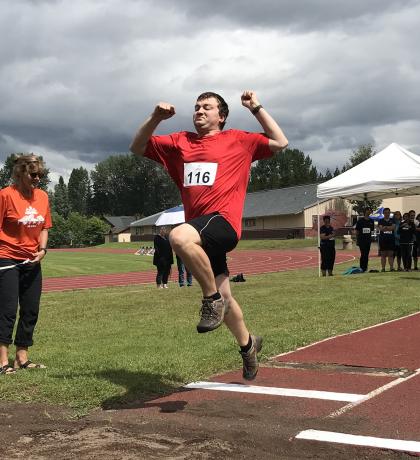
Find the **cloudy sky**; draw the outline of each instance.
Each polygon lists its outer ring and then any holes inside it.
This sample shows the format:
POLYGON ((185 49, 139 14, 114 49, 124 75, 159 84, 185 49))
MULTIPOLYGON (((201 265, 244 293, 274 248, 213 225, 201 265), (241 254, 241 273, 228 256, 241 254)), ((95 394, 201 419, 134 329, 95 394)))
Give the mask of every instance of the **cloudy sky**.
POLYGON ((192 128, 191 116, 196 96, 206 90, 218 92, 228 101, 231 111, 227 127, 258 131, 255 119, 240 104, 240 93, 247 88, 255 90, 261 102, 283 127, 292 148, 298 148, 309 154, 318 169, 341 167, 358 144, 373 143, 378 151, 393 141, 420 155, 420 0, 207 0, 0 0, 0 165, 10 153, 32 151, 43 155, 55 181, 62 175, 67 180, 72 168, 82 166, 91 169, 95 163, 112 154, 125 153, 137 127, 150 113, 158 101, 172 102, 176 107, 177 115, 160 126, 161 133, 192 128))

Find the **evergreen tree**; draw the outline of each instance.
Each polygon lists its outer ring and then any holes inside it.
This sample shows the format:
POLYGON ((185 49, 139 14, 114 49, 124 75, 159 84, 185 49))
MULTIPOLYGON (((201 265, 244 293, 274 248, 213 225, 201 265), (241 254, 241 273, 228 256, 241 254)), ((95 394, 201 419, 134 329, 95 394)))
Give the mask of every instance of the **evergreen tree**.
POLYGON ((73 212, 77 212, 83 215, 87 215, 89 211, 89 207, 91 199, 91 187, 90 183, 89 174, 85 168, 81 167, 79 168, 74 168, 71 173, 68 183, 68 196, 70 208, 73 212))
POLYGON ((318 181, 319 175, 309 156, 297 149, 285 149, 285 150, 269 159, 257 162, 257 164, 251 168, 250 181, 248 191, 254 191, 268 189, 272 189, 314 183, 318 181))
POLYGON ((324 180, 327 181, 333 178, 333 176, 330 170, 327 168, 324 175, 324 180))
POLYGON ((360 145, 357 149, 353 151, 350 157, 350 161, 343 166, 343 172, 355 166, 372 157, 376 152, 372 144, 367 144, 363 145, 360 145))
MULTIPOLYGON (((372 157, 376 152, 372 144, 364 144, 366 145, 361 145, 355 150, 353 150, 350 160, 343 169, 344 171, 349 169, 359 164, 372 157)), ((355 211, 359 214, 363 214, 364 207, 369 207, 375 210, 379 207, 382 201, 380 200, 365 200, 361 201, 355 200, 351 200, 352 208, 355 211)))
POLYGON ((55 185, 54 190, 54 195, 52 203, 52 207, 54 211, 62 217, 67 218, 70 212, 70 206, 67 187, 62 176, 60 176, 58 184, 55 185))

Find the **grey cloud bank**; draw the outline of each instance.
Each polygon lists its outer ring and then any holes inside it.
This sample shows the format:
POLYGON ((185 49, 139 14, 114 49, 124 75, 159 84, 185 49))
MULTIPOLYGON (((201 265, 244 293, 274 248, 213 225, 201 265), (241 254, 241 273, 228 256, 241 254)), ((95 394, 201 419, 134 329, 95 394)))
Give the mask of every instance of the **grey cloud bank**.
POLYGON ((192 128, 191 118, 195 97, 204 90, 220 92, 230 104, 231 112, 227 127, 257 130, 258 126, 252 116, 241 107, 239 97, 243 89, 255 89, 262 102, 281 124, 293 148, 298 148, 309 154, 319 168, 340 166, 346 162, 351 151, 362 143, 373 142, 378 150, 393 142, 397 142, 420 154, 420 97, 417 89, 420 75, 420 58, 416 48, 420 38, 420 5, 418 1, 314 1, 208 2, 185 0, 175 2, 157 1, 76 0, 72 2, 58 1, 23 1, 2 1, 0 20, 3 38, 0 45, 0 163, 10 153, 18 151, 39 151, 56 174, 67 177, 73 167, 90 167, 110 154, 126 152, 134 131, 160 99, 175 103, 178 115, 159 127, 159 133, 192 128))

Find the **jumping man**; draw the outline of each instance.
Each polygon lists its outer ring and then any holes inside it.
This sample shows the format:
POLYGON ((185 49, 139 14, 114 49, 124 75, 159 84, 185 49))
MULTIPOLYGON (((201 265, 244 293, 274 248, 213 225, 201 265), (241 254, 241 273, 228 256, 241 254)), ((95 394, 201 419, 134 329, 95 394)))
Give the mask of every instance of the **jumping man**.
POLYGON ((147 157, 160 163, 165 167, 180 190, 187 222, 175 228, 170 232, 170 241, 173 248, 197 280, 203 292, 200 321, 197 326, 198 333, 202 333, 214 330, 224 322, 235 337, 240 347, 243 361, 243 378, 250 380, 254 379, 258 370, 257 353, 262 349, 262 337, 251 336, 244 322, 241 308, 231 293, 226 255, 236 247, 241 234, 241 223, 244 203, 251 165, 253 161, 267 158, 287 147, 288 142, 280 127, 259 102, 254 91, 245 91, 241 97, 242 105, 254 115, 265 133, 251 133, 234 129, 223 131, 229 111, 228 106, 220 95, 210 92, 202 93, 196 101, 193 116, 196 133, 184 131, 160 136, 153 136, 154 131, 161 122, 175 115, 175 106, 161 101, 136 133, 130 149, 134 154, 147 157))

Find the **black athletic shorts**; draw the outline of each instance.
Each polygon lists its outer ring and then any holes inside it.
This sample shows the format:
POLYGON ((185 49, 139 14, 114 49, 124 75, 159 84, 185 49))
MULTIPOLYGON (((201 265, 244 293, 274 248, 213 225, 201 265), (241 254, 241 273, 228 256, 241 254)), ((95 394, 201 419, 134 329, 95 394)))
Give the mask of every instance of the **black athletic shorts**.
POLYGON ((209 258, 213 272, 215 277, 221 274, 229 275, 229 271, 227 265, 226 254, 234 249, 238 242, 237 234, 229 222, 218 213, 214 213, 202 216, 188 221, 187 223, 195 228, 200 233, 203 248, 209 258))

